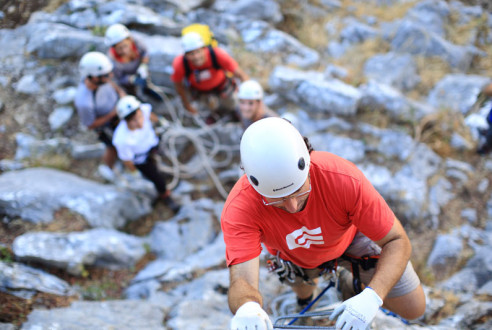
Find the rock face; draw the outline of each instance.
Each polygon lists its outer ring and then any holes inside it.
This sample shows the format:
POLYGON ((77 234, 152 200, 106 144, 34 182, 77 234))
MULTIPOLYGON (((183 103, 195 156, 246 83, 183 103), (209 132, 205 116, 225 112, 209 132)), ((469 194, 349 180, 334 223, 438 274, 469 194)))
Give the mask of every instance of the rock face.
MULTIPOLYGON (((197 22, 210 25, 221 46, 236 57, 243 70, 263 84, 266 104, 295 125, 317 150, 332 152, 356 164, 388 202, 398 218, 415 239, 413 249, 419 272, 427 295, 427 310, 421 321, 430 325, 404 325, 399 319, 379 312, 374 321, 378 328, 398 329, 491 329, 492 263, 492 188, 489 177, 492 162, 473 153, 482 138, 478 131, 487 127, 486 116, 492 104, 474 107, 481 88, 492 81, 492 72, 483 63, 492 42, 492 15, 484 9, 488 3, 435 0, 381 0, 353 1, 350 6, 339 0, 301 1, 293 5, 277 0, 190 0, 92 1, 68 0, 52 10, 33 13, 25 25, 0 30, 0 212, 0 292, 28 302, 41 293, 74 299, 69 307, 44 309, 36 305, 20 328, 33 330, 63 327, 73 329, 228 329, 231 316, 226 299, 229 282, 220 218, 226 193, 241 174, 238 147, 243 130, 239 123, 222 123, 202 127, 199 116, 193 122, 183 110, 171 79, 173 58, 182 53, 180 37, 182 27, 197 22), (117 181, 107 184, 85 167, 100 158, 105 150, 93 132, 80 127, 73 103, 75 90, 79 82, 78 59, 89 50, 108 51, 103 39, 104 29, 115 22, 129 26, 132 36, 147 45, 152 82, 166 91, 164 103, 152 102, 154 112, 174 120, 164 131, 160 150, 165 160, 159 166, 175 177, 169 183, 173 196, 183 207, 174 216, 164 207, 150 205, 157 194, 149 180, 129 176, 116 166, 117 181), (132 274, 127 284, 117 283, 122 293, 118 300, 88 301, 81 286, 52 275, 62 273, 77 282, 94 267, 132 274), (62 232, 56 229, 55 213, 63 208, 82 217, 90 227, 80 232, 62 232), (58 157, 67 161, 66 170, 54 169, 58 157), (12 232, 19 223, 26 224, 27 233, 12 232)), ((297 303, 291 290, 261 266, 260 283, 265 308, 273 320, 297 303)), ((339 301, 336 289, 329 289, 324 297, 326 304, 339 301)), ((0 25, 4 17, 10 18, 15 8, 0 8, 0 25)), ((13 324, 0 323, 0 329, 18 329, 13 324)), ((269 255, 264 252, 259 256, 263 265, 269 255)))
POLYGON ((150 198, 141 198, 126 191, 120 190, 115 187, 101 184, 88 180, 83 179, 73 174, 46 168, 31 168, 23 170, 4 173, 0 176, 0 205, 4 210, 5 214, 11 217, 19 217, 32 222, 50 222, 53 218, 53 212, 63 207, 67 208, 84 216, 92 227, 120 228, 130 221, 135 220, 150 212, 150 198))

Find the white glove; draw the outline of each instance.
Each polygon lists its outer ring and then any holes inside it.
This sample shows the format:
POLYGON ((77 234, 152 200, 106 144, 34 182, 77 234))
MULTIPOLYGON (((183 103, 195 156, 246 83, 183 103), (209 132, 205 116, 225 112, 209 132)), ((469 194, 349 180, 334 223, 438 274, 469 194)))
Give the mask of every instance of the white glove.
POLYGON ((137 74, 143 79, 147 79, 148 75, 149 75, 148 66, 146 63, 141 63, 137 70, 137 74))
POLYGON ((273 326, 267 314, 261 307, 257 302, 247 302, 240 307, 236 312, 235 316, 231 319, 230 330, 273 330, 273 326))
POLYGON ((367 328, 374 318, 379 308, 384 302, 373 289, 366 287, 361 293, 347 300, 335 309, 329 319, 332 320, 341 313, 336 322, 336 329, 348 330, 349 329, 357 330, 359 329, 363 330, 367 328))

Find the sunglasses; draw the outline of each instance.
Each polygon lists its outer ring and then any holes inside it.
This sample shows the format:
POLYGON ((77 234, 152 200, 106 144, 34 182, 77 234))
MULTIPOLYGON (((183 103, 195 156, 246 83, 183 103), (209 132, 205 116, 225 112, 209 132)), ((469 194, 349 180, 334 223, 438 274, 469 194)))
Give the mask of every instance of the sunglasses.
POLYGON ((311 183, 309 184, 309 188, 307 191, 299 193, 295 195, 290 195, 292 196, 285 197, 280 200, 271 202, 266 202, 262 196, 262 201, 265 206, 274 206, 283 204, 286 201, 290 199, 295 199, 299 200, 299 198, 304 196, 310 193, 311 191, 311 183))

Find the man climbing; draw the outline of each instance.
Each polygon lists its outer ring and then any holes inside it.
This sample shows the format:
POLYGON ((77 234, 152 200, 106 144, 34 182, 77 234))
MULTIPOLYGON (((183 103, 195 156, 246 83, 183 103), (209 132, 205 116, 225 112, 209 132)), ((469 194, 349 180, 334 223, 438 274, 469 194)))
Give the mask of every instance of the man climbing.
POLYGON ((279 117, 276 113, 265 105, 263 101, 263 89, 257 81, 253 80, 247 80, 240 84, 238 93, 239 107, 239 116, 244 129, 248 128, 253 123, 261 119, 269 117, 279 117))
POLYGON ((278 275, 290 278, 289 284, 297 296, 299 306, 307 305, 313 298, 317 277, 338 260, 341 265, 350 269, 354 260, 378 259, 376 267, 357 267, 357 274, 353 277, 361 282, 360 288, 361 292, 344 301, 330 317, 337 317, 336 327, 346 329, 367 329, 381 305, 407 319, 419 318, 425 311, 425 297, 418 277, 409 261, 411 253, 411 244, 402 226, 382 197, 355 165, 331 153, 314 151, 307 140, 286 120, 279 118, 266 118, 253 123, 243 134, 240 145, 241 160, 245 173, 234 186, 225 203, 221 218, 221 224, 226 245, 226 257, 230 275, 229 306, 234 315, 231 321, 231 329, 271 329, 272 325, 267 313, 261 308, 262 298, 259 288, 259 274, 260 254, 263 243, 270 253, 289 266, 288 271, 278 275), (346 266, 344 255, 350 260, 346 266))
POLYGON ((133 96, 129 95, 121 98, 118 102, 117 107, 117 112, 120 122, 116 128, 113 138, 113 143, 116 148, 119 157, 131 174, 135 176, 139 172, 146 178, 152 182, 158 192, 158 200, 162 201, 175 213, 179 212, 180 207, 171 197, 171 193, 167 188, 165 177, 158 169, 156 161, 154 157, 158 147, 159 140, 153 128, 152 123, 157 123, 159 118, 152 112, 152 108, 150 104, 143 104, 133 96))
POLYGON ((102 53, 98 52, 87 52, 81 59, 79 63, 79 68, 81 80, 78 86, 74 102, 80 119, 82 124, 98 133, 99 140, 105 144, 106 148, 103 157, 103 164, 99 166, 98 171, 103 178, 109 181, 114 180, 114 174, 112 170, 117 158, 116 151, 112 143, 112 135, 118 121, 116 110, 116 105, 119 98, 126 94, 112 79, 112 75, 113 65, 108 57, 102 53))
POLYGON ((192 100, 197 101, 209 110, 211 116, 207 118, 208 123, 216 122, 217 117, 223 116, 227 114, 233 114, 237 106, 236 93, 237 89, 234 77, 242 81, 249 79, 233 58, 222 49, 218 47, 206 46, 200 34, 196 32, 190 32, 183 35, 181 41, 184 50, 184 54, 177 56, 173 61, 173 73, 170 79, 174 82, 176 90, 181 99, 182 103, 186 110, 193 114, 198 114, 199 112, 196 105, 192 104, 192 100))
POLYGON ((109 26, 105 33, 105 43, 109 46, 108 55, 112 61, 114 66, 113 72, 116 82, 129 94, 136 95, 140 93, 150 96, 159 101, 163 99, 147 85, 150 80, 149 69, 148 70, 149 57, 146 46, 139 40, 131 35, 127 27, 121 24, 114 24, 109 26))

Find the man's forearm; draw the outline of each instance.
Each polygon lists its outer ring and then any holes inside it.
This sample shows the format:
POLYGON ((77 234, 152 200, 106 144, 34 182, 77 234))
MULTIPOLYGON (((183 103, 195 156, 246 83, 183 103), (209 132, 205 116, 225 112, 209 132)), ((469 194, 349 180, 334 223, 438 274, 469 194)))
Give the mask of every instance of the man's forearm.
POLYGON ((116 116, 116 111, 114 108, 111 112, 103 116, 98 118, 89 126, 87 127, 90 129, 94 129, 101 126, 105 125, 108 122, 115 116, 116 116))
POLYGON ((229 307, 232 313, 235 314, 238 308, 248 301, 258 302, 262 306, 262 297, 259 291, 252 286, 246 281, 240 278, 234 281, 230 285, 228 295, 228 299, 229 307))
POLYGON ((411 244, 407 237, 400 237, 386 243, 382 248, 381 254, 373 277, 369 284, 370 287, 384 300, 391 289, 398 282, 406 267, 411 254, 411 244))

